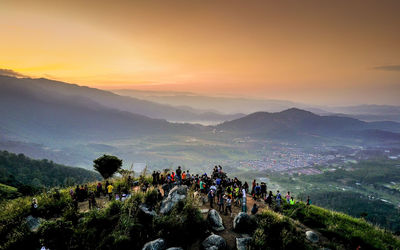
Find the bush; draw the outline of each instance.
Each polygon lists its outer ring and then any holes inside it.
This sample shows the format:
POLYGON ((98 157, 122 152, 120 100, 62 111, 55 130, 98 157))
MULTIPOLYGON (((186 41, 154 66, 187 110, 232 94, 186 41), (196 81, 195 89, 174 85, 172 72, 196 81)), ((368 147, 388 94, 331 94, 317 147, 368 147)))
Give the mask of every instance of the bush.
POLYGON ((253 239, 256 249, 308 249, 307 245, 302 234, 290 219, 286 217, 269 210, 264 210, 262 214, 259 217, 259 222, 258 227, 253 235, 253 239))
POLYGON ((56 250, 58 249, 62 250, 65 249, 69 249, 70 243, 71 238, 73 234, 72 223, 61 219, 54 221, 47 221, 42 224, 38 232, 40 239, 41 244, 47 248, 56 250))

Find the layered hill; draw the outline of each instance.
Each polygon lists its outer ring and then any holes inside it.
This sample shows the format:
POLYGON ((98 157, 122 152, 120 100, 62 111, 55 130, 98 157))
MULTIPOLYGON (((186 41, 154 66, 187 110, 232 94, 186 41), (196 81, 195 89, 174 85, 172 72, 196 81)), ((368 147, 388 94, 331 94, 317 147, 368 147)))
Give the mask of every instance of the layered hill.
POLYGON ((242 114, 224 115, 214 112, 207 112, 199 111, 194 109, 190 110, 171 106, 131 97, 118 95, 108 91, 57 81, 41 78, 36 79, 28 78, 17 78, 6 76, 0 76, 0 92, 4 90, 23 93, 29 92, 39 98, 45 99, 51 96, 57 97, 61 95, 67 99, 90 104, 96 103, 108 108, 137 114, 157 119, 162 119, 172 121, 187 122, 198 121, 196 122, 222 121, 234 119, 243 116, 242 114))
POLYGON ((259 137, 289 139, 295 139, 301 137, 334 137, 360 139, 375 140, 389 140, 400 141, 400 124, 395 122, 365 122, 352 118, 336 116, 320 116, 308 111, 302 110, 296 108, 292 108, 284 111, 275 113, 261 112, 254 113, 244 117, 231 121, 225 122, 217 126, 218 129, 244 135, 259 137))
MULTIPOLYGON (((171 124, 164 120, 154 119, 138 114, 111 108, 102 104, 107 103, 107 97, 118 99, 117 95, 101 91, 43 79, 20 79, 0 76, 0 117, 0 130, 3 137, 30 142, 48 143, 53 142, 102 140, 107 140, 158 134, 167 134, 182 133, 195 127, 189 125, 171 124)), ((131 103, 132 108, 138 108, 135 104, 131 103)))

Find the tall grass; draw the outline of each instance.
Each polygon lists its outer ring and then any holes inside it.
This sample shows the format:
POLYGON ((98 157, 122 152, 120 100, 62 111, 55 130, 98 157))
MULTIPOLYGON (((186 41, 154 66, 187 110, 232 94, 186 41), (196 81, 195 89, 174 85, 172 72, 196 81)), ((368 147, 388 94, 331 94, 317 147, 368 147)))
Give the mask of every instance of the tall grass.
POLYGON ((359 246, 368 249, 400 249, 400 240, 394 236, 392 233, 382 229, 368 222, 363 219, 355 218, 345 214, 321 208, 313 205, 309 206, 303 203, 298 203, 293 206, 285 205, 283 211, 284 214, 293 219, 297 220, 306 225, 319 231, 328 237, 344 244, 351 248, 355 248, 359 246))

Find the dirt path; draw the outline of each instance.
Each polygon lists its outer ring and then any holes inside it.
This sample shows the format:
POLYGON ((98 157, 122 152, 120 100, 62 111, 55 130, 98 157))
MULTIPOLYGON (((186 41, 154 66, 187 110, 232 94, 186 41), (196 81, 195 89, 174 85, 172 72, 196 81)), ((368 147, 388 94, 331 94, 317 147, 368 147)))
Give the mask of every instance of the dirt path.
MULTIPOLYGON (((225 228, 225 230, 218 232, 213 232, 217 235, 221 236, 226 240, 227 244, 227 249, 230 250, 236 249, 236 238, 246 237, 244 236, 246 235, 233 231, 233 221, 237 214, 241 212, 242 208, 239 206, 232 205, 232 213, 231 215, 220 212, 218 210, 218 206, 214 204, 214 209, 218 211, 221 217, 225 228)), ((251 196, 247 196, 246 203, 247 201, 247 214, 251 215, 251 209, 255 202, 259 208, 259 212, 265 207, 265 203, 262 201, 257 201, 253 200, 251 196)), ((203 213, 204 218, 208 217, 207 216, 207 211, 211 209, 208 202, 199 207, 203 213)), ((247 235, 251 237, 253 235, 247 235)))

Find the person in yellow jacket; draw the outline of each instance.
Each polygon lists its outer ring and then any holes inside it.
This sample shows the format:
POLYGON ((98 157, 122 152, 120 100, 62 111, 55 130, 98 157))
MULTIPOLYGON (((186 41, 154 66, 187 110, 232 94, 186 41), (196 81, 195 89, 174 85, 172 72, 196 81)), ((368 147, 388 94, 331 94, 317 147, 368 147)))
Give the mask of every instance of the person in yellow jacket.
POLYGON ((114 186, 113 188, 112 183, 111 183, 107 186, 107 190, 109 197, 110 202, 112 198, 112 193, 114 186))

